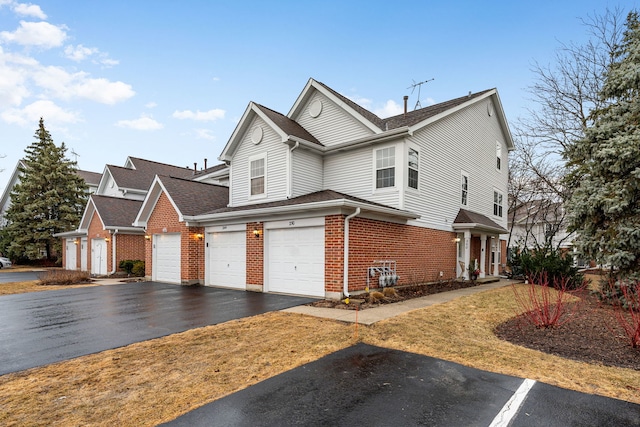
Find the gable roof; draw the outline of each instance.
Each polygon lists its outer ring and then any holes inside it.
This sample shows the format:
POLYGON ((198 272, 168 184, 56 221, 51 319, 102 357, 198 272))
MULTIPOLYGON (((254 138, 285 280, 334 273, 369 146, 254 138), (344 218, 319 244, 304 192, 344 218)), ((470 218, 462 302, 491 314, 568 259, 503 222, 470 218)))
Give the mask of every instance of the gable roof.
POLYGON ((473 229, 481 231, 496 232, 501 234, 508 233, 508 231, 498 224, 489 218, 481 214, 464 209, 460 209, 453 223, 454 230, 467 229, 473 229))
POLYGON ((93 187, 97 187, 102 177, 102 175, 103 174, 94 172, 82 170, 77 170, 77 174, 82 178, 83 178, 87 185, 93 187))
POLYGON ((205 212, 221 208, 227 206, 229 199, 229 187, 185 179, 158 175, 155 178, 136 216, 134 223, 137 226, 145 226, 161 194, 164 192, 178 214, 180 221, 183 221, 185 216, 192 216, 199 215, 205 212))
POLYGON ((94 205, 97 212, 106 229, 113 228, 131 228, 133 223, 142 204, 142 201, 106 196, 94 195, 90 196, 90 202, 94 205))

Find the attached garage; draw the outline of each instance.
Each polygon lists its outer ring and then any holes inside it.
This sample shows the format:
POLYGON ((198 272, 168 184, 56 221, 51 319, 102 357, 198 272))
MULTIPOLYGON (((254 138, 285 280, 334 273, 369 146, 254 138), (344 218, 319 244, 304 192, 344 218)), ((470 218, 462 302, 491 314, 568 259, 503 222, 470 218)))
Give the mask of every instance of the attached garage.
POLYGON ((98 275, 107 275, 107 246, 105 238, 92 238, 91 241, 91 274, 98 275))
POLYGON ((267 291, 322 297, 325 297, 325 235, 324 218, 310 220, 287 221, 270 224, 265 224, 265 232, 267 283, 267 291))
POLYGON ((246 233, 244 225, 241 230, 223 231, 216 231, 207 233, 206 262, 206 274, 205 285, 210 286, 226 287, 237 289, 246 289, 246 233))
POLYGON ((175 233, 171 234, 153 234, 152 261, 152 280, 155 281, 167 283, 181 284, 181 233, 175 233))
POLYGON ((66 243, 65 248, 65 268, 68 270, 77 270, 77 239, 65 239, 66 243))

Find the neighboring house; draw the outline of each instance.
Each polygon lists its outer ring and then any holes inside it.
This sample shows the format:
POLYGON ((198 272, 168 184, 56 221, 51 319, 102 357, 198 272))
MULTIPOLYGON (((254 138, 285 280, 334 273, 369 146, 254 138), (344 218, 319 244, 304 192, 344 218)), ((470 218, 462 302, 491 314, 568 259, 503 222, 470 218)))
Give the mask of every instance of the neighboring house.
POLYGON ((547 244, 553 248, 568 251, 573 249, 573 234, 567 232, 567 214, 561 202, 539 199, 527 201, 521 201, 513 203, 514 207, 510 209, 508 216, 508 228, 510 232, 509 249, 522 248, 533 249, 547 244))
POLYGON ((189 179, 198 179, 204 182, 223 182, 228 179, 228 168, 224 165, 219 165, 199 171, 185 167, 180 167, 129 156, 123 166, 106 165, 95 194, 91 196, 83 214, 81 222, 76 230, 57 234, 63 241, 63 265, 68 269, 88 271, 95 275, 113 274, 119 270, 120 260, 145 260, 145 231, 143 227, 134 226, 133 223, 152 184, 157 175, 169 175, 189 179))
POLYGON ((190 283, 204 275, 204 284, 267 292, 279 292, 333 298, 364 290, 371 281, 378 287, 378 278, 369 276, 370 267, 393 266, 401 284, 468 276, 467 267, 476 259, 481 276, 499 274, 506 250, 508 154, 514 147, 497 91, 493 88, 383 120, 320 82, 310 79, 286 116, 251 101, 218 159, 228 164, 229 182, 228 199, 208 211, 195 205, 190 213, 174 200, 181 191, 171 192, 162 177, 154 183, 134 224, 145 228, 153 243, 147 250, 147 275, 158 280, 160 272, 159 260, 180 259, 180 274, 174 266, 170 282, 190 283), (205 271, 194 275, 183 267, 195 265, 205 271))

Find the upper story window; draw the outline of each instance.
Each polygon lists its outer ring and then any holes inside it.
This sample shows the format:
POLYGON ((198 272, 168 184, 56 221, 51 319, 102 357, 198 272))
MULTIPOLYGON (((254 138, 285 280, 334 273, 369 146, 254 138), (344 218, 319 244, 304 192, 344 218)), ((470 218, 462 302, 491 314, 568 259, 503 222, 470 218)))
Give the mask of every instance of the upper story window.
POLYGON ((503 205, 502 207, 503 199, 503 194, 498 191, 494 190, 494 205, 493 212, 494 216, 502 217, 503 215, 503 205))
POLYGON ((408 186, 414 189, 418 189, 419 160, 419 154, 417 150, 410 148, 408 152, 408 186))
POLYGON ((265 162, 266 160, 264 156, 254 158, 250 158, 250 195, 254 196, 265 195, 265 162))
POLYGON ((502 160, 502 147, 500 143, 498 142, 496 142, 496 168, 499 172, 501 170, 502 160))
POLYGON ((461 203, 464 207, 468 205, 468 183, 469 179, 467 174, 463 172, 461 176, 461 203))
POLYGON ((380 188, 395 187, 395 147, 389 147, 377 150, 376 151, 376 188, 380 188))

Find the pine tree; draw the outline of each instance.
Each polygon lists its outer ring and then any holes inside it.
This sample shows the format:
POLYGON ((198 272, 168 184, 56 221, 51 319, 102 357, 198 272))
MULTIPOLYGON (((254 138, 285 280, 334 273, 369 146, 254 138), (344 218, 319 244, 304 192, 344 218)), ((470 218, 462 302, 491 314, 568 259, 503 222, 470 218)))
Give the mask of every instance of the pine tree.
POLYGON ((578 232, 577 244, 580 252, 590 258, 617 268, 622 275, 640 274, 640 24, 637 11, 628 15, 622 44, 616 50, 614 60, 606 73, 600 96, 606 102, 604 106, 591 112, 595 123, 585 131, 585 138, 579 141, 565 154, 572 171, 569 177, 577 187, 568 205, 573 220, 570 229, 578 232))
POLYGON ((60 239, 52 234, 73 230, 79 222, 86 202, 86 183, 77 173, 77 163, 66 158, 66 148, 63 142, 60 147, 55 145, 41 118, 34 136, 36 140, 25 149, 24 166, 19 168, 20 182, 15 185, 11 193, 11 204, 6 214, 8 223, 4 231, 10 242, 7 252, 14 258, 24 258, 32 260, 45 258, 52 260, 55 254, 60 254, 61 248, 60 239))

